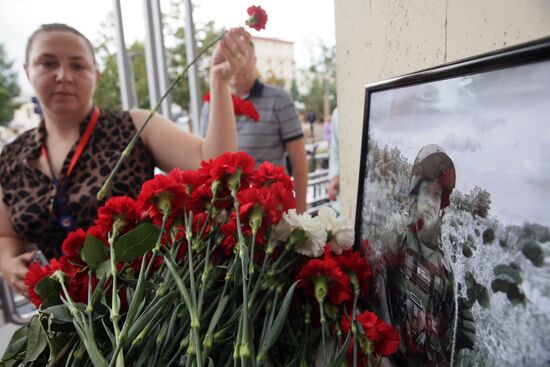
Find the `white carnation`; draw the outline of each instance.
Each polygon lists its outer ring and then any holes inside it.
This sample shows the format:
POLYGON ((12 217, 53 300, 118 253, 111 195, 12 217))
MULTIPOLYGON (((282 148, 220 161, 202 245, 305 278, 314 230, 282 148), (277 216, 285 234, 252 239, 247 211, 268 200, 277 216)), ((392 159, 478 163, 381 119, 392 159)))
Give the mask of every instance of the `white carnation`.
POLYGON ((346 218, 342 216, 336 217, 336 213, 331 207, 321 207, 318 213, 318 217, 331 234, 331 240, 329 245, 334 253, 338 255, 341 255, 343 251, 348 250, 353 246, 354 238, 354 229, 346 219, 346 218))
POLYGON ((297 228, 303 229, 306 234, 307 238, 303 243, 299 244, 294 250, 296 252, 309 257, 320 257, 323 253, 327 238, 327 233, 321 221, 317 218, 313 218, 307 213, 305 213, 298 215, 295 209, 291 209, 287 213, 283 214, 283 221, 287 223, 288 227, 281 225, 280 233, 282 233, 290 227, 290 232, 297 228))

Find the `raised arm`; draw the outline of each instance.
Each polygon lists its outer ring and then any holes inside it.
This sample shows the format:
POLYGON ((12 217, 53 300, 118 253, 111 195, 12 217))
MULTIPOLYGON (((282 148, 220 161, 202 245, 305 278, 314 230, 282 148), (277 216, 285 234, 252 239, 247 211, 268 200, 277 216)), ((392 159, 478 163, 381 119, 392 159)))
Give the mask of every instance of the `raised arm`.
MULTIPOLYGON (((160 168, 167 171, 177 167, 184 169, 196 169, 202 160, 211 158, 228 151, 236 151, 237 144, 236 122, 228 83, 233 73, 244 65, 249 47, 250 35, 242 29, 232 29, 226 33, 214 51, 210 73, 210 89, 211 97, 208 129, 204 140, 182 131, 169 120, 157 114, 143 132, 141 137, 154 156, 156 161, 160 168)), ((132 110, 131 114, 136 127, 140 127, 149 113, 144 110, 132 110)))

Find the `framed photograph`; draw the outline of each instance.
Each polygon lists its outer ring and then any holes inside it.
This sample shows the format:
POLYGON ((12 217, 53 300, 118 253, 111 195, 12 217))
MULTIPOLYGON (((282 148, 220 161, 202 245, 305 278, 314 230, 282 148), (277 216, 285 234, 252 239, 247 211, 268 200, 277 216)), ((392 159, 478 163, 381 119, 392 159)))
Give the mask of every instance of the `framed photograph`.
POLYGON ((400 329, 402 358, 411 358, 411 350, 416 348, 420 363, 469 366, 550 366, 550 38, 533 42, 366 86, 362 145, 356 222, 357 244, 379 260, 378 274, 384 274, 376 289, 393 324, 400 329), (422 352, 435 345, 442 351, 441 355, 422 352), (395 273, 400 277, 400 287, 392 286, 395 273))

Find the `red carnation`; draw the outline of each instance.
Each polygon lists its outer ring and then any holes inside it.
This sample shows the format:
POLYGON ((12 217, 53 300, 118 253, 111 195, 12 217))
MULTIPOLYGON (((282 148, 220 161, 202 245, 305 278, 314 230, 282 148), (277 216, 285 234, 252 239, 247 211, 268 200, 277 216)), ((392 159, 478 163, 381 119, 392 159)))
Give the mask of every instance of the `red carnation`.
POLYGON ((98 225, 94 225, 94 226, 88 228, 87 232, 86 233, 91 236, 97 239, 102 241, 107 248, 108 246, 108 241, 107 237, 108 233, 108 229, 107 231, 102 227, 98 225))
POLYGON ((185 196, 184 209, 187 214, 190 210, 194 213, 201 213, 206 209, 206 205, 210 203, 212 196, 211 188, 207 183, 207 179, 208 177, 194 170, 186 170, 184 171, 176 168, 167 175, 185 188, 185 196))
POLYGON ((207 182, 211 183, 214 181, 225 181, 237 172, 240 167, 240 187, 246 187, 248 186, 255 169, 255 161, 250 155, 245 152, 240 151, 238 152, 228 152, 221 155, 215 159, 211 159, 207 161, 203 161, 198 171, 201 174, 208 177, 207 182))
POLYGON ((343 252, 340 256, 334 256, 335 261, 336 261, 344 272, 349 275, 354 273, 359 283, 360 289, 364 297, 366 297, 368 293, 369 289, 369 284, 373 274, 370 266, 364 257, 358 252, 352 250, 348 250, 343 252))
MULTIPOLYGON (((396 352, 399 347, 399 337, 397 329, 390 325, 379 319, 375 313, 367 311, 357 315, 356 319, 361 325, 365 335, 368 339, 367 343, 370 342, 374 344, 368 347, 373 349, 372 354, 377 357, 388 356, 396 352)), ((341 324, 342 330, 346 333, 351 332, 351 320, 348 316, 342 315, 341 320, 341 324)), ((365 349, 368 346, 363 344, 364 339, 359 336, 358 341, 359 347, 358 360, 362 361, 365 355, 365 349)), ((348 365, 351 365, 353 353, 353 339, 348 350, 348 365)), ((366 366, 366 364, 359 364, 362 366, 366 366)))
MULTIPOLYGON (((247 100, 242 99, 232 94, 232 99, 235 117, 243 116, 247 117, 255 122, 259 122, 260 116, 258 112, 253 103, 247 100)), ((203 101, 210 102, 210 93, 206 93, 203 97, 203 101)))
POLYGON ((35 291, 35 287, 38 282, 44 278, 48 276, 52 275, 55 270, 51 268, 51 266, 47 265, 43 267, 37 262, 33 262, 29 267, 24 279, 24 282, 27 287, 28 293, 28 297, 35 306, 39 307, 42 302, 41 298, 35 291))
POLYGON ((160 226, 162 224, 163 210, 169 209, 170 213, 168 218, 167 225, 169 226, 177 215, 182 213, 186 195, 186 191, 185 186, 170 177, 158 174, 152 179, 145 182, 142 187, 142 190, 137 199, 138 206, 145 215, 149 215, 155 224, 160 226))
POLYGON ((266 22, 267 24, 268 17, 264 9, 259 6, 250 6, 247 10, 248 16, 249 14, 249 18, 246 22, 246 25, 258 31, 265 28, 266 22))
POLYGON ((234 108, 234 112, 236 116, 244 116, 249 118, 255 122, 259 122, 260 116, 252 102, 240 98, 233 95, 232 96, 234 108))
POLYGON ((225 237, 221 245, 221 248, 224 254, 229 256, 233 255, 235 247, 237 243, 237 226, 235 220, 228 220, 223 226, 222 224, 221 230, 225 237))
POLYGON ((256 187, 260 187, 269 186, 274 183, 279 182, 283 184, 286 189, 292 191, 294 187, 292 180, 289 175, 285 173, 285 168, 281 166, 277 166, 271 163, 266 161, 261 164, 258 168, 255 175, 253 185, 256 187))
POLYGON ((69 233, 65 239, 62 244, 62 250, 67 259, 73 263, 84 264, 82 259, 80 255, 80 251, 86 239, 86 232, 81 229, 77 229, 77 230, 69 233))
POLYGON ((297 280, 303 280, 299 283, 298 287, 302 288, 308 296, 315 297, 314 282, 316 278, 323 278, 328 284, 328 296, 331 302, 336 305, 339 305, 348 300, 352 297, 350 289, 350 279, 344 274, 335 260, 331 258, 322 258, 324 259, 314 258, 307 261, 300 271, 298 273, 296 277, 297 280))
POLYGON ((135 200, 126 196, 111 197, 98 211, 98 217, 95 224, 102 228, 105 233, 112 231, 113 223, 117 218, 123 220, 124 226, 119 234, 125 233, 129 229, 131 229, 140 218, 140 216, 137 208, 137 204, 135 200))

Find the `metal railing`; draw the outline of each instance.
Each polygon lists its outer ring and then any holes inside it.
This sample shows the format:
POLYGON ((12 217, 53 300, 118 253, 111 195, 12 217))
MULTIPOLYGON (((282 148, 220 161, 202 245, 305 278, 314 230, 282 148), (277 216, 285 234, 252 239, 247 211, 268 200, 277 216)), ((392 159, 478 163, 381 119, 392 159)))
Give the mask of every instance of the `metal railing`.
POLYGON ((11 323, 19 325, 23 325, 27 323, 34 314, 36 314, 36 310, 26 297, 22 295, 14 293, 6 281, 0 276, 0 297, 2 304, 2 309, 5 323, 11 323))

